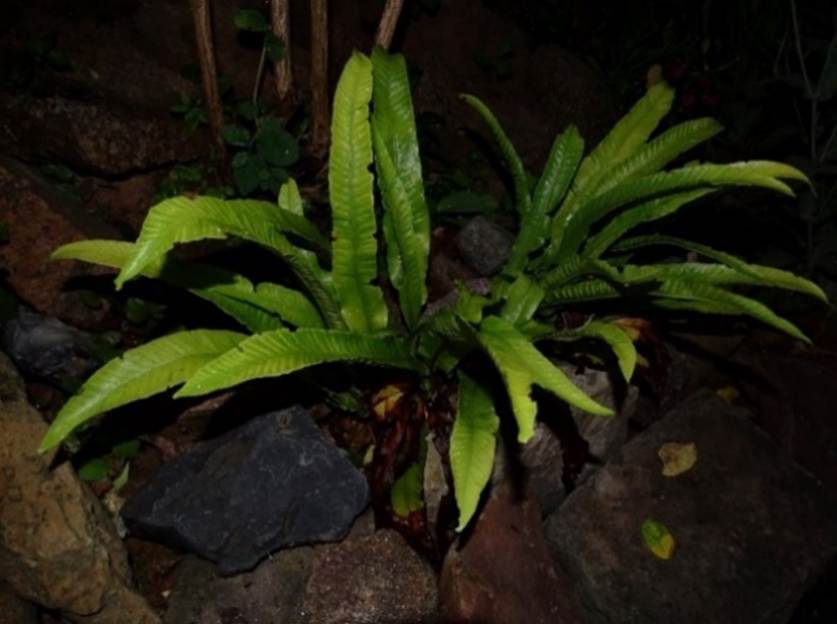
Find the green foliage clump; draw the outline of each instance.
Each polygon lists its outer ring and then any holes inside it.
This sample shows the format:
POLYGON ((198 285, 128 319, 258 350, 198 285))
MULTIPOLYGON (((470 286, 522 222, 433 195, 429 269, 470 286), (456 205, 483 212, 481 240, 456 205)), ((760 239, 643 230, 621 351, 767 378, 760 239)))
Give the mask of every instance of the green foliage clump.
POLYGON ((60 412, 41 443, 41 451, 55 447, 77 427, 106 411, 177 386, 176 398, 200 396, 258 378, 277 377, 327 362, 353 362, 405 370, 426 380, 438 375, 458 378, 457 414, 451 437, 450 458, 462 530, 472 517, 491 474, 500 416, 491 387, 462 364, 465 357, 487 358, 502 377, 521 444, 534 434, 538 406, 530 395, 535 385, 584 410, 605 417, 613 412, 578 389, 541 349, 545 343, 595 338, 610 346, 626 381, 632 376, 638 356, 629 334, 607 318, 595 318, 578 329, 557 329, 555 317, 574 303, 642 295, 666 309, 749 316, 805 341, 802 331, 736 287, 769 286, 825 298, 817 285, 786 272, 752 264, 693 242, 657 234, 626 237, 634 228, 675 213, 681 206, 733 186, 757 186, 792 195, 784 180, 807 181, 796 168, 763 160, 722 165, 695 163, 664 171, 666 164, 721 130, 713 119, 697 119, 651 136, 671 106, 673 91, 662 83, 651 88, 596 148, 584 156, 584 141, 573 126, 557 137, 541 175, 531 179, 495 117, 475 96, 463 97, 486 120, 512 173, 520 228, 510 258, 485 295, 462 289, 450 306, 428 310, 426 281, 430 243, 430 223, 405 60, 376 49, 370 57, 355 52, 345 67, 335 93, 328 183, 332 215, 332 237, 327 238, 304 216, 302 199, 292 178, 283 183, 276 204, 249 199, 226 200, 207 196, 170 198, 151 208, 137 242, 83 241, 57 249, 54 258, 86 260, 118 269, 117 288, 142 275, 182 286, 235 319, 245 331, 202 329, 175 332, 129 351, 98 370, 60 412), (212 266, 178 260, 170 253, 179 243, 236 237, 271 250, 295 275, 299 289, 271 282, 254 283, 242 275, 212 266), (630 253, 646 247, 663 245, 688 250, 712 262, 631 264, 630 253), (397 305, 387 305, 381 272, 396 291, 397 305), (382 202, 380 217, 374 200, 376 182, 382 202), (385 272, 378 265, 379 247, 383 250, 385 272))

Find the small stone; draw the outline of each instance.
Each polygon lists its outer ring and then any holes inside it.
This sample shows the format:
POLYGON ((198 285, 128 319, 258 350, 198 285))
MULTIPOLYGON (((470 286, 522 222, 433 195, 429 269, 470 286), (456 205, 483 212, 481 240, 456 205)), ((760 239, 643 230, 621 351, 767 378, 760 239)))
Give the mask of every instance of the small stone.
POLYGON ((17 317, 5 323, 0 341, 3 349, 11 358, 17 367, 29 374, 52 382, 60 386, 69 387, 80 384, 98 366, 98 362, 91 354, 93 340, 91 336, 66 324, 55 318, 42 315, 20 306, 17 317))
POLYGON ((479 275, 485 277, 496 274, 507 260, 514 240, 511 234, 503 228, 483 216, 477 216, 470 220, 460 231, 456 238, 457 248, 465 263, 479 275))
POLYGON ((430 566, 419 557, 399 534, 390 530, 380 530, 369 536, 351 537, 342 543, 319 547, 312 565, 312 571, 305 590, 302 610, 305 624, 391 624, 395 623, 430 624, 437 621, 437 579, 430 566))
POLYGON ((629 421, 636 409, 638 394, 638 389, 634 386, 628 386, 625 395, 621 397, 608 372, 589 368, 580 371, 574 366, 566 364, 558 365, 572 382, 586 394, 599 403, 614 409, 616 415, 609 417, 597 416, 571 406, 570 411, 582 438, 588 442, 590 455, 600 461, 606 461, 618 452, 627 439, 629 421))
POLYGON ((259 561, 278 549, 307 544, 339 540, 346 535, 354 519, 368 504, 368 486, 365 478, 333 444, 326 440, 303 408, 294 407, 258 417, 241 427, 202 444, 163 466, 150 482, 124 504, 122 514, 130 529, 141 531, 168 545, 185 549, 217 563, 220 574, 231 574, 252 569, 259 561))

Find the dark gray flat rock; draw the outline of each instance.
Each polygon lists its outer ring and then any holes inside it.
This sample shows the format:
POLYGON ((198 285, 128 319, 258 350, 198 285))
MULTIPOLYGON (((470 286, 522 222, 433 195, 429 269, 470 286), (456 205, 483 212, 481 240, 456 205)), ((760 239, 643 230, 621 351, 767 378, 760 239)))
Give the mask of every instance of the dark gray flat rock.
POLYGON ((251 569, 271 552, 291 546, 339 540, 346 535, 354 519, 368 504, 368 486, 365 478, 320 432, 303 408, 295 407, 258 417, 239 428, 205 443, 162 467, 155 477, 123 506, 122 514, 129 526, 168 544, 185 549, 217 563, 219 574, 232 574, 251 569))

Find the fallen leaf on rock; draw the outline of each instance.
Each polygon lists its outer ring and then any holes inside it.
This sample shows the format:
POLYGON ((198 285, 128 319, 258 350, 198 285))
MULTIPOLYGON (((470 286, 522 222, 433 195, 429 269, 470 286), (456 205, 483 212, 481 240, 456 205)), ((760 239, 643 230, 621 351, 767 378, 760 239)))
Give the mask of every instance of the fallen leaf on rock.
POLYGON ((642 536, 645 543, 649 550, 658 558, 666 561, 672 557, 675 547, 675 542, 673 537, 665 525, 658 521, 651 519, 646 519, 643 523, 641 529, 642 536))
POLYGON ((658 456, 663 463, 662 474, 667 477, 675 477, 691 469, 697 461, 698 455, 696 445, 692 442, 683 443, 675 442, 666 442, 658 449, 658 456))
POLYGON ((716 390, 717 396, 727 403, 732 404, 737 400, 739 396, 739 392, 735 387, 731 386, 725 386, 716 390))

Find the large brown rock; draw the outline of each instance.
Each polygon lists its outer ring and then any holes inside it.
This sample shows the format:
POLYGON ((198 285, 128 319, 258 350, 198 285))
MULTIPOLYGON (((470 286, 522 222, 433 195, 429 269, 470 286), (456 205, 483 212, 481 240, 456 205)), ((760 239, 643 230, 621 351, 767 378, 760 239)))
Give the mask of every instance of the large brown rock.
POLYGON ((0 246, 0 260, 7 272, 7 282, 19 297, 39 312, 66 318, 73 304, 63 291, 65 285, 73 276, 90 272, 91 267, 69 262, 49 262, 50 255, 59 245, 84 238, 117 238, 116 233, 85 212, 73 198, 55 191, 50 185, 22 164, 0 157, 0 221, 8 228, 9 240, 0 246))
POLYGON ((609 459, 617 453, 628 438, 628 424, 636 409, 639 392, 636 386, 621 387, 615 384, 609 372, 590 368, 581 368, 563 363, 560 367, 574 384, 586 394, 601 404, 611 408, 616 413, 611 417, 604 417, 591 414, 573 406, 569 407, 571 415, 576 425, 579 434, 589 445, 588 451, 593 458, 601 462, 609 459))
POLYGON ((13 368, 5 356, 0 355, 0 387, 3 391, 0 397, 0 577, 19 595, 27 600, 61 612, 69 621, 101 624, 153 624, 159 622, 157 616, 131 586, 131 575, 124 546, 115 533, 112 523, 96 498, 77 477, 68 462, 53 468, 49 466, 56 453, 40 455, 36 449, 47 428, 41 417, 23 398, 21 385, 13 368))
POLYGON ((181 160, 187 160, 201 155, 207 149, 201 143, 187 136, 182 124, 173 119, 152 117, 121 109, 111 104, 79 101, 56 96, 42 98, 26 95, 0 94, 0 148, 18 158, 62 163, 74 170, 109 176, 117 176, 157 169, 181 160))
POLYGON ((567 495, 566 483, 580 483, 589 478, 603 462, 616 454, 628 438, 628 423, 636 411, 638 392, 637 387, 614 384, 611 375, 606 371, 589 368, 583 369, 564 363, 559 365, 573 383, 598 402, 614 409, 615 416, 603 417, 590 414, 551 397, 544 397, 534 435, 525 445, 508 448, 509 440, 501 440, 496 453, 493 482, 496 486, 510 479, 519 485, 527 495, 536 499, 545 515, 554 511, 567 495))
POLYGON ((398 533, 390 530, 380 530, 371 535, 350 538, 340 544, 323 546, 318 549, 306 587, 302 610, 307 624, 390 624, 397 623, 424 624, 436 622, 437 604, 437 581, 432 569, 415 553, 398 533))
POLYGON ((624 446, 622 452, 568 497, 547 522, 547 536, 560 563, 572 577, 587 619, 593 624, 644 624, 650 622, 772 624, 785 624, 797 603, 837 552, 837 513, 819 483, 784 456, 763 432, 754 427, 746 411, 727 405, 711 392, 696 395, 624 446), (695 443, 698 461, 691 469, 675 477, 663 476, 658 451, 666 442, 695 443), (647 518, 663 523, 675 538, 675 551, 669 560, 658 559, 645 545, 640 529, 647 518))
POLYGON ((35 606, 28 602, 21 599, 15 594, 2 582, 0 582, 0 624, 38 624, 39 620, 36 611, 35 606))
POLYGON ((306 580, 309 574, 314 551, 312 547, 300 547, 277 553, 250 572, 228 577, 219 577, 212 564, 190 555, 179 564, 175 573, 176 579, 164 620, 164 624, 227 624, 231 622, 246 622, 251 624, 296 623, 301 617, 301 605, 306 580))
POLYGON ((477 622, 481 624, 575 624, 579 622, 566 579, 558 574, 543 534, 540 508, 532 498, 518 499, 508 489, 501 489, 498 495, 489 500, 470 531, 451 548, 444 563, 440 584, 440 601, 441 621, 450 624, 477 622))
POLYGON ((51 0, 34 0, 24 3, 5 3, 0 9, 0 20, 4 27, 0 37, 0 55, 19 67, 28 69, 31 74, 16 87, 41 94, 56 94, 87 101, 109 101, 137 110, 167 113, 177 91, 199 91, 199 84, 180 75, 180 69, 188 64, 197 62, 193 28, 188 4, 170 0, 142 3, 131 0, 114 0, 105 4, 88 3, 72 5, 51 0), (67 62, 60 68, 49 62, 33 62, 31 49, 35 43, 50 44, 67 62))
POLYGON ((780 448, 821 480, 837 502, 837 421, 834 417, 834 407, 837 403, 837 354, 812 347, 790 346, 786 343, 770 344, 754 335, 746 341, 732 359, 733 363, 744 368, 749 374, 740 376, 735 386, 741 391, 743 400, 748 400, 756 406, 760 425, 768 432, 780 448))

